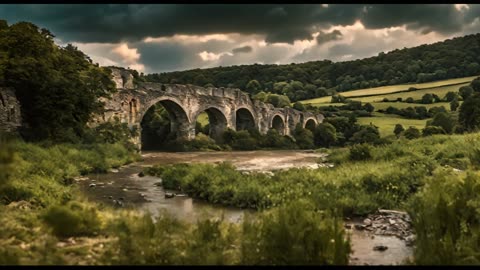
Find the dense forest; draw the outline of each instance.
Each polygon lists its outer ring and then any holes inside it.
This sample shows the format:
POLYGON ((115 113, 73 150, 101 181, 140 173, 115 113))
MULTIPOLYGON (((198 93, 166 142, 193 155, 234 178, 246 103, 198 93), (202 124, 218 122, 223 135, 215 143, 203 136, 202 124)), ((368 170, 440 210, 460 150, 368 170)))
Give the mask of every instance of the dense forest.
POLYGON ((148 81, 166 83, 191 84, 202 86, 229 87, 238 88, 253 95, 261 91, 287 95, 291 101, 308 99, 356 89, 408 83, 418 83, 477 75, 480 73, 480 33, 446 40, 442 42, 410 48, 397 49, 387 53, 381 52, 375 57, 343 62, 334 62, 327 60, 285 65, 261 65, 257 64, 192 70, 144 75, 143 78, 148 81))

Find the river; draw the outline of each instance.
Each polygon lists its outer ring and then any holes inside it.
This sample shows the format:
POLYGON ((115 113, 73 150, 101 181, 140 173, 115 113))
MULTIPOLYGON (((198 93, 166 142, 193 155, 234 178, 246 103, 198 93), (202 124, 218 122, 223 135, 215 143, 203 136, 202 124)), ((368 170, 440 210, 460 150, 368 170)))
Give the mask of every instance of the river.
MULTIPOLYGON (((246 213, 254 213, 254 211, 230 207, 220 206, 193 199, 186 196, 177 196, 169 199, 165 198, 165 190, 160 186, 156 185, 159 181, 158 177, 147 176, 141 177, 137 175, 146 167, 159 164, 190 163, 214 163, 229 161, 239 170, 246 171, 269 171, 299 167, 314 169, 320 167, 328 167, 332 165, 321 163, 325 154, 308 151, 284 150, 280 151, 243 151, 221 152, 184 152, 180 153, 162 152, 143 152, 143 161, 132 164, 106 174, 94 174, 88 175, 88 179, 80 182, 82 188, 90 199, 103 203, 113 205, 115 200, 121 201, 124 207, 137 208, 157 215, 161 211, 167 211, 179 219, 192 222, 201 217, 219 217, 223 215, 226 220, 233 222, 239 222, 246 213)), ((401 264, 404 260, 412 255, 412 249, 399 239, 391 236, 370 236, 367 231, 346 230, 351 236, 353 253, 349 264, 362 265, 390 265, 401 264), (374 251, 373 247, 379 244, 390 247, 384 251, 374 251)))

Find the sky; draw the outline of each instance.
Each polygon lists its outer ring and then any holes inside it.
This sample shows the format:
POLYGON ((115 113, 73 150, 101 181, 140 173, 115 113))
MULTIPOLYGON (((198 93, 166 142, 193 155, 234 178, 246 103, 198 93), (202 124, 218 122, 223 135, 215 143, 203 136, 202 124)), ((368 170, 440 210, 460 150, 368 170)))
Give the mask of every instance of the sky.
POLYGON ((459 36, 480 32, 480 5, 472 4, 264 4, 56 4, 0 4, 0 18, 11 24, 21 21, 28 21, 51 31, 55 36, 56 43, 63 46, 69 43, 75 45, 103 67, 112 65, 132 68, 145 73, 155 73, 222 66, 253 64, 288 64, 320 60, 345 61, 374 56, 383 52, 437 42, 459 36))

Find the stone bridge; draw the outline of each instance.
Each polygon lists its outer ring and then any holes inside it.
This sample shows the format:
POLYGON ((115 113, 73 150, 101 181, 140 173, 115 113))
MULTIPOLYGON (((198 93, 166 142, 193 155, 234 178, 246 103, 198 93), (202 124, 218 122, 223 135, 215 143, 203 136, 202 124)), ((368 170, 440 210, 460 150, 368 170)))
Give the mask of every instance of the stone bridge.
MULTIPOLYGON (((135 88, 131 82, 132 78, 127 74, 114 71, 114 77, 118 91, 109 99, 104 99, 105 105, 105 110, 104 114, 95 118, 94 122, 99 123, 118 118, 121 122, 126 123, 131 127, 136 127, 140 130, 143 117, 149 108, 160 102, 169 114, 171 122, 171 131, 176 133, 177 138, 193 139, 195 135, 195 124, 199 115, 205 111, 208 115, 210 126, 210 136, 214 139, 220 139, 223 131, 229 128, 235 130, 243 130, 253 128, 264 134, 271 128, 277 129, 280 134, 290 136, 298 123, 307 128, 313 128, 324 119, 323 115, 317 115, 307 112, 303 112, 290 108, 275 108, 271 105, 250 98, 248 94, 237 89, 225 88, 207 88, 191 85, 165 84, 155 83, 143 83, 135 88)), ((136 142, 140 145, 142 139, 137 137, 136 142)))

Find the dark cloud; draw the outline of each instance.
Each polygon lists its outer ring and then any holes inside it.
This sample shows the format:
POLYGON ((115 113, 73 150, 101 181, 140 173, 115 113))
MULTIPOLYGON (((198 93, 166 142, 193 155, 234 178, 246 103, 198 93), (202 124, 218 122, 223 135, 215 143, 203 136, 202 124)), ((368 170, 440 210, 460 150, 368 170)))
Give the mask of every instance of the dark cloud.
POLYGON ((348 5, 323 7, 319 4, 313 5, 224 5, 218 4, 190 5, 169 5, 163 4, 141 5, 72 5, 64 4, 62 5, 6 5, 0 6, 0 17, 5 18, 12 23, 21 20, 31 21, 49 29, 63 40, 68 41, 113 43, 123 41, 137 41, 149 36, 155 37, 170 36, 177 34, 195 34, 199 35, 215 33, 265 34, 267 42, 280 42, 291 43, 298 39, 311 39, 311 34, 315 31, 314 26, 323 25, 345 25, 352 24, 361 12, 361 5, 348 5))
POLYGON ((232 51, 232 53, 248 53, 253 51, 251 50, 253 50, 251 46, 244 46, 242 47, 234 48, 232 51))
POLYGON ((317 42, 320 46, 321 45, 330 41, 338 40, 342 38, 342 34, 341 31, 337 30, 333 30, 332 32, 328 33, 320 32, 320 33, 317 37, 317 42))
POLYGON ((450 33, 461 30, 463 23, 469 23, 479 17, 480 9, 473 4, 469 10, 459 11, 451 4, 441 4, 361 5, 331 4, 325 7, 320 4, 282 5, 265 4, 261 5, 229 4, 176 5, 172 4, 112 4, 108 5, 90 4, 76 5, 63 4, 21 5, 0 5, 0 16, 11 22, 22 20, 31 21, 49 29, 63 40, 68 41, 113 43, 123 41, 138 41, 146 37, 167 37, 176 34, 194 34, 199 35, 217 33, 262 34, 269 43, 292 43, 296 40, 312 39, 311 35, 321 27, 352 25, 357 20, 361 20, 366 28, 372 29, 397 26, 406 24, 409 29, 450 33))
POLYGON ((450 34, 461 30, 464 24, 466 19, 464 15, 461 11, 457 10, 453 4, 379 4, 377 5, 370 5, 366 7, 366 12, 363 13, 361 20, 366 28, 382 28, 395 26, 406 25, 407 29, 420 30, 422 34, 426 34, 432 31, 438 32, 444 34, 450 34))

